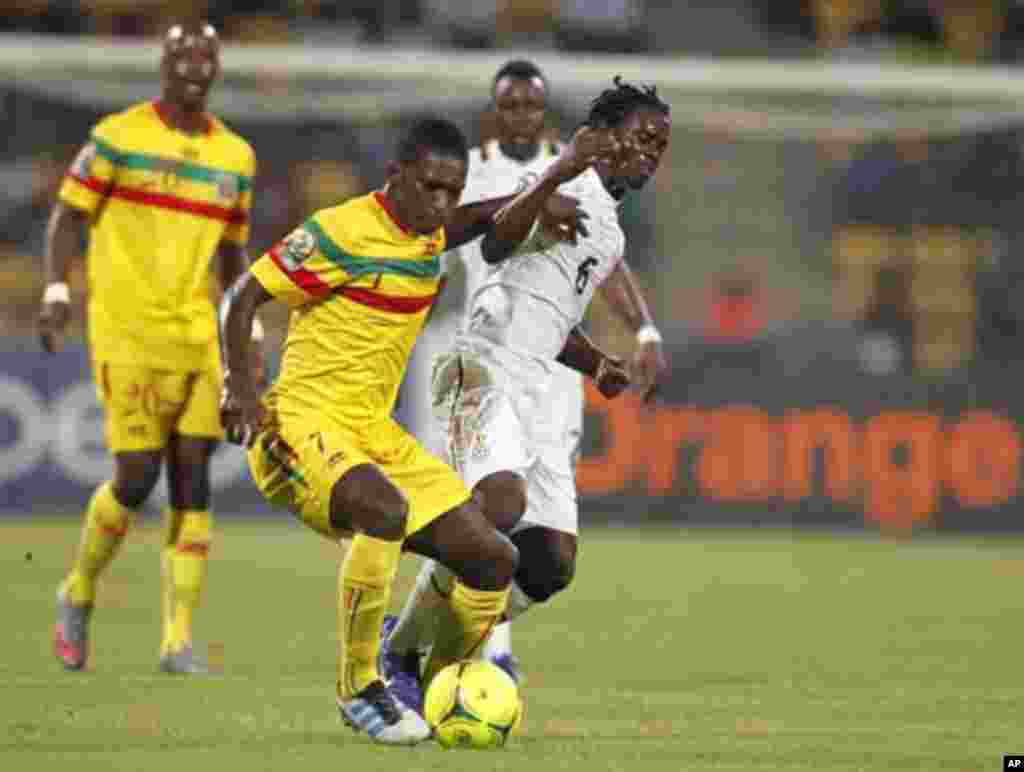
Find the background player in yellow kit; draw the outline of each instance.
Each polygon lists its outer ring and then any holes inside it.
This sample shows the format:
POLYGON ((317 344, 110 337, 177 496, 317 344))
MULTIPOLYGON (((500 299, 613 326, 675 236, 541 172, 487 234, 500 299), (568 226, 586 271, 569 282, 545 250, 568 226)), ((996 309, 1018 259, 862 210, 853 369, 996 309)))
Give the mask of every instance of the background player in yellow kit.
POLYGON ((40 320, 42 344, 48 352, 59 348, 69 318, 68 265, 79 250, 82 231, 88 227, 89 337, 95 382, 106 413, 106 438, 115 460, 114 478, 97 488, 86 511, 80 546, 72 569, 59 588, 55 651, 67 669, 84 668, 88 653, 88 628, 98 576, 115 554, 135 516, 151 492, 166 461, 170 497, 163 554, 164 608, 160 666, 164 671, 188 673, 203 669, 192 652, 192 613, 200 601, 211 534, 209 458, 221 433, 218 410, 221 382, 216 336, 216 312, 211 298, 210 267, 215 260, 223 286, 229 286, 247 266, 246 246, 255 158, 250 145, 206 111, 207 93, 220 71, 218 36, 208 23, 173 25, 165 35, 161 65, 163 84, 160 100, 138 104, 99 121, 66 177, 47 230, 47 282, 40 320))
MULTIPOLYGON (((421 717, 396 699, 378 674, 379 634, 403 546, 448 566, 457 578, 449 602, 456 622, 434 647, 433 669, 476 652, 502 613, 517 563, 517 549, 490 524, 523 513, 495 513, 484 495, 472 497, 455 471, 426 450, 391 417, 395 399, 413 346, 441 283, 441 253, 484 233, 504 198, 456 208, 465 183, 468 151, 463 134, 448 120, 425 120, 412 127, 401 142, 385 189, 317 213, 263 257, 227 292, 221 313, 221 334, 225 363, 225 394, 221 413, 230 439, 250 446, 249 463, 257 486, 270 501, 297 514, 311 527, 330 538, 354 535, 340 572, 339 618, 341 650, 336 702, 345 721, 383 744, 413 744, 429 737, 429 729, 421 717), (288 304, 292 312, 279 379, 261 405, 244 348, 256 307, 272 298, 288 304)), ((563 164, 583 168, 611 146, 603 133, 586 132, 567 149, 563 164)), ((576 204, 569 198, 570 229, 575 228, 576 204)), ((521 497, 497 495, 496 502, 521 501, 521 497)))

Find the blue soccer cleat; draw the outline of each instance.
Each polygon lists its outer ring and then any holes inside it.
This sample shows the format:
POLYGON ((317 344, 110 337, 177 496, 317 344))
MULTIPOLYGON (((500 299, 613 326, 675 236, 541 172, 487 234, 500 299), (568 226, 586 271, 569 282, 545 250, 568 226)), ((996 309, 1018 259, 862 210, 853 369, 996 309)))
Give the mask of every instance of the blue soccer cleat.
POLYGON ((397 623, 397 617, 389 616, 385 617, 383 626, 379 667, 381 674, 392 691, 404 705, 421 715, 423 711, 423 692, 420 680, 420 653, 416 650, 405 653, 390 652, 389 639, 397 623))
POLYGON ((491 663, 497 666, 510 676, 517 685, 521 685, 523 679, 523 675, 521 667, 517 658, 510 653, 502 653, 490 658, 491 663))

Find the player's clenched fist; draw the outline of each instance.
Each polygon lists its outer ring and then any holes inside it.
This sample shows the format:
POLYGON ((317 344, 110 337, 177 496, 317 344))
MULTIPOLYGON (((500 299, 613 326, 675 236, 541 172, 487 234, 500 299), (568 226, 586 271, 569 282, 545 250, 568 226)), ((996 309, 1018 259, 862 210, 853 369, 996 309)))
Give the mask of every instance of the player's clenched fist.
POLYGON ((263 418, 263 409, 255 389, 249 384, 241 384, 242 380, 229 374, 225 378, 220 407, 221 422, 225 431, 225 436, 228 441, 245 447, 251 446, 257 434, 263 418))
POLYGON ((58 301, 54 302, 43 302, 38 320, 40 339, 43 349, 49 353, 55 353, 62 349, 65 332, 70 319, 70 306, 68 302, 58 301))
POLYGON ((601 361, 594 378, 595 384, 602 395, 609 399, 615 398, 628 388, 630 384, 630 376, 624 365, 623 361, 617 357, 605 356, 601 361))
POLYGON ((547 199, 539 217, 540 225, 546 233, 552 234, 557 240, 564 241, 576 245, 578 236, 588 237, 589 233, 583 221, 588 219, 588 215, 581 207, 578 198, 558 193, 554 193, 547 199))
POLYGON ((649 401, 656 395, 661 378, 668 372, 668 363, 662 342, 658 339, 649 339, 639 342, 633 356, 632 372, 636 373, 638 380, 644 391, 644 402, 649 401))
POLYGON ((620 143, 612 129, 594 128, 584 125, 575 134, 560 156, 555 166, 560 179, 566 181, 575 177, 599 159, 611 159, 620 151, 620 143))

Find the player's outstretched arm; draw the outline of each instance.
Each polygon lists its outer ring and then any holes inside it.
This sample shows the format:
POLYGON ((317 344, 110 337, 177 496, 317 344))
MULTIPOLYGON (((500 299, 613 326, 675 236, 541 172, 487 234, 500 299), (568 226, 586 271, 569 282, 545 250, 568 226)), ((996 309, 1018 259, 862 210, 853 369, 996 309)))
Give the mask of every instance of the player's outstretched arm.
MULTIPOLYGON (((491 199, 487 199, 458 207, 451 222, 446 227, 446 249, 454 249, 491 231, 495 223, 495 217, 507 206, 513 202, 515 196, 504 196, 491 199)), ((544 201, 540 220, 550 232, 559 234, 560 238, 575 243, 577 233, 587 236, 587 231, 582 221, 588 217, 579 206, 575 198, 554 193, 544 201)))
POLYGON ((258 373, 253 372, 249 346, 256 309, 272 297, 250 271, 246 270, 225 292, 220 306, 219 323, 221 352, 224 371, 224 387, 221 404, 221 420, 228 440, 248 447, 252 443, 259 426, 261 415, 258 373))
POLYGON ((493 228, 487 233, 481 246, 484 261, 493 264, 509 258, 530 235, 534 228, 542 226, 575 242, 575 236, 563 231, 563 224, 551 222, 552 211, 548 204, 560 185, 573 179, 600 158, 612 155, 618 150, 618 142, 611 131, 583 126, 576 134, 558 159, 548 167, 536 182, 518 195, 495 215, 493 228))
POLYGON ((607 398, 614 398, 623 392, 630 384, 630 378, 620 359, 604 354, 578 327, 574 327, 557 359, 561 363, 590 377, 603 395, 607 398))
POLYGON ((59 201, 53 209, 46 231, 44 254, 44 267, 46 278, 46 286, 38 320, 41 345, 46 352, 54 353, 62 347, 64 334, 70 319, 70 295, 67 282, 70 263, 78 255, 84 234, 88 225, 89 216, 86 212, 59 201))
POLYGON ((451 222, 445 226, 446 240, 446 249, 454 249, 487 233, 493 225, 495 215, 506 205, 513 200, 513 196, 505 196, 497 198, 487 199, 459 206, 454 212, 451 222))
POLYGON ((636 335, 636 347, 633 358, 632 372, 637 375, 644 390, 644 401, 651 399, 656 393, 660 379, 669 368, 660 333, 654 322, 642 292, 627 262, 623 258, 598 290, 613 311, 636 335))

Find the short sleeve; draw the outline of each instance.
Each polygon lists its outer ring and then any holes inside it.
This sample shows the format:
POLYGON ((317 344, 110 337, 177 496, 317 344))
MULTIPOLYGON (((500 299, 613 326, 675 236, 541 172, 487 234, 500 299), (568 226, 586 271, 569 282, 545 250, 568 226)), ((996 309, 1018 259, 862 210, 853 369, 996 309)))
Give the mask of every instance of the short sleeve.
MULTIPOLYGON (((512 256, 541 253, 562 242, 561 236, 544 230, 540 224, 540 215, 524 239, 513 252, 512 256)), ((573 197, 579 201, 582 208, 592 219, 587 221, 588 229, 593 230, 593 217, 597 207, 587 205, 588 197, 593 195, 593 189, 587 186, 587 181, 582 176, 558 187, 557 193, 573 197)), ((537 175, 531 171, 520 180, 520 189, 524 189, 535 181, 537 175)))
POLYGON ((583 210, 588 213, 589 218, 586 222, 589 234, 585 239, 581 239, 580 244, 603 265, 614 267, 622 258, 625 248, 625 237, 620 224, 617 208, 597 174, 590 170, 576 178, 565 193, 578 199, 583 210))
POLYGON ((250 271, 269 294, 289 306, 296 307, 327 297, 339 286, 352 280, 349 274, 335 261, 327 257, 332 251, 321 244, 326 237, 314 217, 293 231, 254 263, 250 271))
POLYGON ((250 221, 253 193, 253 182, 256 171, 256 160, 254 152, 251 147, 247 147, 247 158, 243 172, 238 175, 237 186, 239 193, 236 205, 231 214, 231 218, 223 236, 224 239, 243 246, 248 242, 250 233, 250 221))
POLYGON ((66 174, 58 193, 58 198, 61 202, 90 214, 94 214, 113 188, 117 174, 118 160, 121 156, 109 126, 106 122, 101 122, 93 131, 88 142, 81 148, 66 174))
POLYGON ((461 204, 472 204, 489 197, 486 193, 485 187, 482 183, 480 171, 475 170, 468 173, 466 183, 460 201, 461 204))

